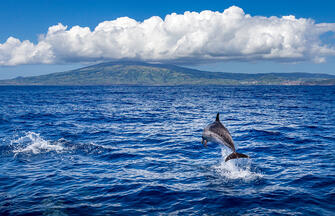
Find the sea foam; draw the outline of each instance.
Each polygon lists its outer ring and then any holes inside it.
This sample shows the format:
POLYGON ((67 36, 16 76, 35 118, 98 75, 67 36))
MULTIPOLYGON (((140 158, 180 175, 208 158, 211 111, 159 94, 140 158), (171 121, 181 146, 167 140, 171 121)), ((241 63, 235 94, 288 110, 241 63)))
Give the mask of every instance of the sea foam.
POLYGON ((40 135, 40 134, 33 132, 27 132, 25 135, 11 141, 11 145, 14 146, 14 150, 12 151, 16 154, 15 155, 19 153, 27 153, 38 154, 44 152, 54 151, 59 152, 64 150, 64 148, 61 143, 62 142, 57 142, 51 143, 50 141, 43 139, 40 135))
POLYGON ((264 176, 260 173, 254 172, 251 170, 251 166, 250 159, 236 159, 225 162, 225 158, 232 152, 227 151, 225 147, 221 147, 221 159, 219 163, 219 164, 213 166, 214 170, 221 176, 225 178, 234 180, 234 179, 238 180, 239 179, 247 181, 254 180, 258 178, 262 178, 264 176))

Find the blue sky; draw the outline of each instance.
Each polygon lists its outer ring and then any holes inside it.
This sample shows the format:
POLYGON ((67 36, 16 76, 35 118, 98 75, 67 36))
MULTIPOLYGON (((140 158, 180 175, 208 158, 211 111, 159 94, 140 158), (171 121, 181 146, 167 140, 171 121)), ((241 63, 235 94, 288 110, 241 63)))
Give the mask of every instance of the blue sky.
MULTIPOLYGON (((223 0, 215 1, 171 1, 167 2, 151 1, 86 0, 56 0, 52 1, 40 0, 2 0, 0 4, 0 44, 5 44, 8 38, 12 37, 22 41, 27 40, 35 46, 39 41, 39 35, 46 35, 49 27, 62 23, 68 30, 77 25, 81 27, 89 27, 92 32, 98 24, 107 21, 115 20, 120 17, 126 16, 139 22, 146 20, 153 16, 160 16, 164 21, 165 15, 173 13, 182 14, 186 11, 200 12, 206 10, 222 12, 226 9, 234 5, 242 9, 245 14, 249 14, 253 17, 263 16, 268 18, 272 16, 282 17, 288 15, 294 15, 296 19, 303 18, 313 19, 317 23, 335 23, 335 2, 330 0, 306 1, 283 1, 243 0, 227 1, 223 0)), ((260 72, 292 72, 297 71, 335 74, 335 56, 327 54, 323 63, 318 63, 312 59, 314 55, 320 54, 311 52, 297 61, 274 57, 268 60, 263 57, 240 57, 231 59, 224 56, 223 60, 214 59, 207 62, 204 57, 196 57, 195 61, 182 61, 183 65, 206 70, 255 73, 260 72), (199 61, 203 64, 193 64, 199 61)), ((78 60, 78 56, 64 58, 63 55, 69 55, 61 51, 61 57, 52 60, 40 57, 36 60, 26 60, 9 66, 4 63, 0 68, 0 79, 13 78, 11 77, 36 75, 72 69, 94 62, 94 58, 86 57, 78 60)), ((335 47, 335 38, 333 32, 326 32, 318 36, 324 44, 335 47)), ((143 59, 169 59, 169 62, 176 63, 181 62, 177 57, 149 57, 144 55, 143 59)), ((196 49, 190 58, 200 55, 196 49)), ((317 56, 319 60, 325 56, 317 56)))

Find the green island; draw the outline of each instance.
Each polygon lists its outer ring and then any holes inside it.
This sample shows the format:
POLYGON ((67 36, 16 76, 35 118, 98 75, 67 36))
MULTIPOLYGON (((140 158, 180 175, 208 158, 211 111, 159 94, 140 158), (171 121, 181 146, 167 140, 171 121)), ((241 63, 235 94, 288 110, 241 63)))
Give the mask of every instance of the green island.
POLYGON ((262 73, 252 74, 242 73, 212 72, 204 71, 172 65, 125 61, 115 61, 113 62, 102 63, 69 71, 53 73, 45 75, 26 77, 19 77, 12 79, 0 80, 0 85, 15 85, 66 86, 81 85, 79 86, 102 85, 138 85, 161 86, 190 85, 335 85, 335 75, 316 73, 303 73, 299 72, 293 73, 262 73))

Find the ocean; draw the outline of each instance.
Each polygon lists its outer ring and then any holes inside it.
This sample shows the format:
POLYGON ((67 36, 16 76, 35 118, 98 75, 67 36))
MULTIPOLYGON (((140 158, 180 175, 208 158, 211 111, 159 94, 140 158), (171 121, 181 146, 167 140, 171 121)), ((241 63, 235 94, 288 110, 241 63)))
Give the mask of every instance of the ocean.
POLYGON ((123 86, 58 87, 23 86, 0 86, 0 215, 335 215, 335 87, 301 86, 188 86, 166 87, 123 86), (229 129, 238 152, 249 155, 250 159, 223 160, 232 150, 211 142, 206 149, 201 143, 202 128, 214 121, 218 111, 221 121, 229 129))

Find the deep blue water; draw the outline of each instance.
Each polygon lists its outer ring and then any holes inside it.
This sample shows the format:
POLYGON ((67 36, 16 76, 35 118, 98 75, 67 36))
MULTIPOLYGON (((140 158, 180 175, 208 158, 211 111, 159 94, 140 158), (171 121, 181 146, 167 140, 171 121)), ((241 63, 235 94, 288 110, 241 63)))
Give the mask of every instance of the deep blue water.
POLYGON ((272 86, 212 87, 0 87, 0 215, 222 215, 335 215, 335 87, 272 86), (200 144, 203 127, 214 121, 217 111, 221 114, 221 121, 230 131, 239 152, 249 155, 252 159, 240 159, 223 162, 230 150, 211 143, 205 148, 200 144))

